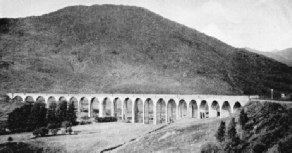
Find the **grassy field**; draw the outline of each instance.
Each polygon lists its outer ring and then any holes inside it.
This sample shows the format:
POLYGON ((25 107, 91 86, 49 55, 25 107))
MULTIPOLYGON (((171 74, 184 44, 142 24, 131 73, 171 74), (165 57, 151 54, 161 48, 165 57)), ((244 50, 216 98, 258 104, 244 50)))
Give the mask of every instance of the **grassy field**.
POLYGON ((101 152, 102 150, 106 150, 110 148, 114 148, 107 151, 108 152, 151 152, 155 151, 170 152, 198 152, 202 144, 211 141, 215 141, 214 134, 218 127, 221 119, 216 118, 212 119, 207 119, 203 120, 195 119, 183 119, 171 124, 149 125, 144 125, 140 123, 134 123, 136 124, 119 122, 113 123, 97 123, 89 125, 80 125, 72 128, 76 134, 72 135, 62 135, 60 130, 59 135, 33 139, 31 133, 26 133, 6 135, 0 137, 0 143, 3 143, 7 141, 8 137, 12 137, 15 142, 25 142, 35 146, 40 145, 49 148, 58 152, 61 150, 68 152, 101 152))
POLYGON ((132 123, 115 122, 117 123, 105 123, 99 124, 99 123, 88 125, 80 125, 72 128, 78 134, 70 135, 62 135, 60 130, 58 136, 51 136, 33 139, 32 137, 32 133, 24 133, 18 134, 4 135, 0 137, 0 143, 3 143, 7 141, 8 137, 12 137, 14 141, 23 142, 29 143, 35 145, 42 144, 46 144, 47 147, 54 148, 58 149, 61 148, 65 151, 70 152, 77 152, 75 153, 84 152, 99 152, 104 149, 110 148, 118 145, 123 144, 135 138, 146 134, 147 133, 160 127, 162 125, 153 126, 155 125, 130 124, 132 123))

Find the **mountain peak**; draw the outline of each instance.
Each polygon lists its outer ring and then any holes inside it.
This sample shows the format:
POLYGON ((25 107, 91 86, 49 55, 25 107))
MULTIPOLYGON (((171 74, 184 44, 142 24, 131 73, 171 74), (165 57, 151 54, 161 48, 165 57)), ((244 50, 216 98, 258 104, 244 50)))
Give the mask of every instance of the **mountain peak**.
POLYGON ((5 90, 14 90, 18 92, 90 93, 134 93, 205 94, 268 94, 271 87, 278 92, 285 92, 291 89, 291 86, 283 84, 283 80, 287 82, 291 81, 291 68, 275 61, 244 50, 235 48, 195 30, 164 18, 143 8, 128 6, 104 5, 95 5, 93 6, 79 6, 67 7, 58 11, 41 16, 18 19, 5 19, 1 19, 1 31, 5 30, 0 36, 0 49, 4 59, 10 59, 15 62, 9 66, 7 70, 1 71, 1 75, 5 77, 1 86, 5 90))
POLYGON ((253 49, 249 48, 245 48, 249 51, 259 54, 266 56, 273 59, 277 61, 285 64, 291 67, 292 67, 292 48, 288 48, 283 50, 275 50, 270 52, 266 52, 260 51, 253 49))

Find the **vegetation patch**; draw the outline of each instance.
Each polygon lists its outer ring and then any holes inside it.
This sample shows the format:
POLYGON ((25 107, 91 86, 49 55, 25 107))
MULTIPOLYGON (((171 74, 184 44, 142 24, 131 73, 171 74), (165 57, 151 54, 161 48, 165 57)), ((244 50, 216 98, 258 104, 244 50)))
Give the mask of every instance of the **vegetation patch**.
POLYGON ((26 152, 31 152, 42 153, 43 151, 43 149, 41 148, 36 148, 31 146, 30 144, 22 142, 6 142, 8 143, 4 143, 0 144, 0 152, 8 152, 6 153, 11 152, 17 153, 26 152))
POLYGON ((117 120, 117 118, 115 117, 97 117, 94 119, 98 122, 116 122, 117 120))
POLYGON ((262 103, 258 102, 250 102, 241 111, 239 117, 239 122, 235 122, 234 118, 230 121, 227 127, 225 126, 225 122, 221 122, 221 123, 216 134, 216 137, 222 148, 227 152, 234 152, 238 153, 245 152, 252 152, 256 153, 261 152, 268 152, 272 150, 275 152, 288 153, 292 152, 292 145, 291 147, 292 139, 292 119, 291 117, 292 113, 292 109, 289 107, 285 107, 286 104, 284 105, 277 103, 272 103, 266 102, 262 103))
MULTIPOLYGON (((49 105, 49 108, 46 108, 45 103, 40 102, 36 102, 32 104, 26 104, 20 107, 15 109, 8 114, 7 127, 11 133, 22 132, 29 132, 33 131, 33 135, 37 136, 47 136, 50 131, 52 135, 56 135, 62 126, 65 130, 65 133, 71 134, 73 131, 71 127, 72 125, 76 125, 76 112, 75 108, 74 103, 70 103, 68 107, 67 101, 60 101, 57 106, 54 102, 54 105, 49 105)), ((2 132, 3 134, 7 134, 7 132, 2 132)))
POLYGON ((12 153, 10 152, 17 153, 31 153, 29 152, 38 153, 44 153, 42 152, 51 153, 59 152, 63 152, 65 151, 61 149, 63 148, 50 148, 45 144, 41 142, 33 143, 15 142, 8 142, 0 144, 0 152, 3 153, 12 153))

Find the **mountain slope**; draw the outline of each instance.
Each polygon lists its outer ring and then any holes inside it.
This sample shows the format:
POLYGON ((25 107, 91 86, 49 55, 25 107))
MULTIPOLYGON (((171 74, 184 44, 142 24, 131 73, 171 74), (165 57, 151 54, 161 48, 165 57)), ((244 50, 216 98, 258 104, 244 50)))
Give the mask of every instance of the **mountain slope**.
POLYGON ((205 35, 195 30, 173 22, 142 8, 126 6, 103 5, 79 6, 68 7, 52 13, 41 16, 16 19, 1 19, 0 49, 2 54, 1 85, 2 92, 26 92, 87 93, 161 93, 184 94, 268 94, 271 87, 277 92, 286 92, 292 89, 292 70, 285 65, 248 51, 234 48, 214 38, 205 35))
POLYGON ((277 61, 284 63, 291 67, 292 67, 292 48, 289 48, 284 50, 273 52, 277 55, 275 58, 277 61), (285 60, 280 61, 280 59, 278 60, 277 58, 279 55, 280 57, 284 59, 285 60))
POLYGON ((270 58, 274 59, 279 62, 283 63, 291 67, 292 67, 292 48, 288 48, 283 50, 278 51, 266 52, 256 50, 249 48, 245 48, 249 51, 254 52, 259 54, 264 55, 270 58))

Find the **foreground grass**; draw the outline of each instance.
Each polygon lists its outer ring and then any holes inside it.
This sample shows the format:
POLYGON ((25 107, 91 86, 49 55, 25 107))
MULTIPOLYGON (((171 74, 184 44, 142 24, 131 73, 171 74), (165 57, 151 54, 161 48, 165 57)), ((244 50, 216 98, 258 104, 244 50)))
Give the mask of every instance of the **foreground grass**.
POLYGON ((216 142, 214 135, 219 126, 221 120, 228 120, 229 118, 222 119, 214 118, 201 120, 199 119, 183 119, 168 125, 164 124, 158 125, 144 125, 140 123, 134 123, 136 124, 119 122, 111 123, 97 123, 89 125, 80 125, 72 128, 77 134, 69 135, 63 135, 59 133, 57 136, 50 136, 33 139, 31 133, 26 133, 6 135, 0 137, 0 143, 5 143, 9 136, 13 138, 14 142, 24 142, 30 144, 36 148, 42 147, 45 152, 76 152, 100 152, 112 148, 107 152, 120 152, 124 153, 139 152, 180 152, 199 152, 202 145, 208 142, 216 142))
POLYGON ((42 152, 51 153, 62 152, 64 149, 61 147, 56 147, 54 148, 50 147, 43 142, 32 143, 18 142, 8 142, 0 144, 0 152, 3 153, 31 153, 29 152, 38 153, 44 153, 42 152))
POLYGON ((214 136, 219 126, 221 120, 228 120, 229 118, 222 119, 214 118, 206 119, 202 120, 196 119, 187 119, 181 120, 175 123, 170 124, 170 125, 163 129, 142 137, 114 151, 114 152, 131 153, 140 152, 138 153, 159 152, 165 152, 169 153, 176 152, 182 152, 186 153, 191 152, 199 152, 202 145, 208 142, 216 142, 215 136, 214 136))
POLYGON ((134 138, 139 137, 155 129, 160 127, 161 125, 154 126, 154 125, 133 124, 129 123, 116 122, 114 123, 103 123, 99 124, 99 123, 88 125, 82 125, 74 127, 73 126, 73 130, 78 134, 72 135, 63 135, 59 133, 57 136, 51 136, 33 139, 31 133, 26 133, 6 135, 0 137, 0 143, 3 143, 7 141, 8 137, 12 137, 15 142, 24 142, 29 143, 33 145, 41 144, 42 143, 47 144, 45 145, 52 149, 50 150, 62 148, 62 151, 69 152, 99 152, 102 150, 116 146, 127 142, 134 138))

